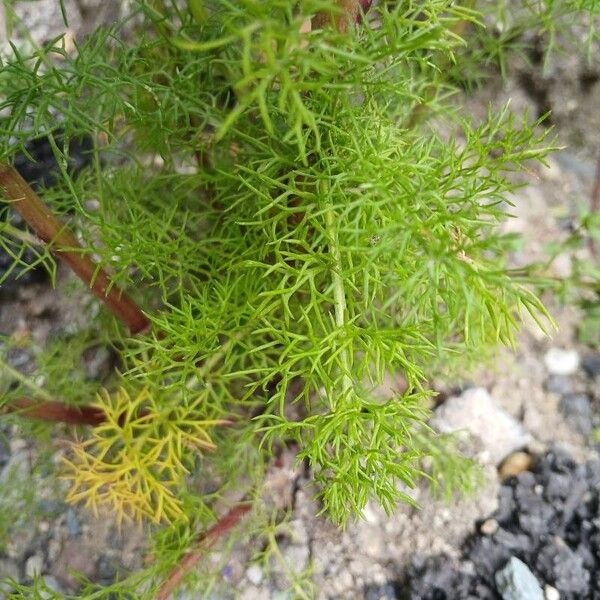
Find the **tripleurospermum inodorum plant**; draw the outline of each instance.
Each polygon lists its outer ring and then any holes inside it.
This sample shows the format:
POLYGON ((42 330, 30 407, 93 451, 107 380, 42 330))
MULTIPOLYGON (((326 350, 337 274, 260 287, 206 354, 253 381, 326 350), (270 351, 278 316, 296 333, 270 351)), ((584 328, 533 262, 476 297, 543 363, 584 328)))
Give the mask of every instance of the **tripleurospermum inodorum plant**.
POLYGON ((138 1, 133 20, 96 32, 69 54, 59 40, 27 52, 14 46, 0 73, 0 181, 5 195, 3 245, 16 257, 31 238, 10 225, 10 212, 31 195, 16 191, 11 161, 32 139, 48 136, 59 164, 61 184, 39 192, 43 200, 76 235, 58 225, 35 250, 44 262, 64 258, 125 326, 101 311, 85 333, 118 350, 120 367, 93 398, 63 385, 55 407, 17 386, 2 401, 7 409, 65 422, 76 404, 95 429, 81 432, 59 475, 73 482, 69 499, 118 509, 119 515, 192 528, 212 522, 215 501, 232 489, 245 500, 258 498, 262 473, 278 447, 293 444, 310 467, 325 514, 340 524, 361 513, 370 497, 391 512, 423 476, 470 486, 469 464, 445 455, 444 440, 427 428, 431 376, 478 358, 497 343, 513 344, 520 318, 529 313, 544 326, 545 310, 523 279, 505 267, 515 239, 499 232, 516 181, 512 175, 549 151, 540 124, 504 109, 475 124, 450 110, 444 72, 466 46, 459 34, 479 26, 473 3, 444 0, 385 2, 306 0, 153 2, 138 1), (90 166, 75 176, 68 171, 69 140, 85 134, 93 137, 90 166), (381 392, 384 380, 396 381, 392 394, 381 392))

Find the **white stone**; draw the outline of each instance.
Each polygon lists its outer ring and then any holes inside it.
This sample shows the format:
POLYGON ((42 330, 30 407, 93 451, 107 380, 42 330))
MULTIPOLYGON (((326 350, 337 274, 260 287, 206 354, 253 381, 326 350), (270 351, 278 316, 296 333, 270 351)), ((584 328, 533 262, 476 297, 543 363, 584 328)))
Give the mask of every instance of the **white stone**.
POLYGON ((498 465, 509 454, 526 446, 532 439, 530 435, 519 422, 498 405, 484 388, 472 388, 465 391, 459 396, 448 398, 435 412, 431 422, 432 427, 442 433, 465 431, 476 441, 478 446, 475 458, 485 464, 498 465))
POLYGON ((25 573, 28 579, 32 579, 36 576, 41 574, 43 569, 43 558, 38 555, 31 555, 27 560, 25 566, 25 573))
POLYGON ((579 355, 575 350, 571 350, 558 348, 552 348, 544 355, 544 362, 549 373, 556 375, 566 376, 571 375, 576 372, 579 366, 579 355))
POLYGON ((27 441, 21 438, 12 438, 9 443, 10 449, 13 454, 27 448, 27 441))
POLYGON ((258 586, 262 582, 264 575, 262 569, 257 565, 251 565, 246 571, 246 577, 253 585, 258 586))
POLYGON ((547 584, 544 588, 544 596, 545 600, 560 600, 560 594, 558 590, 552 586, 547 584))
MULTIPOLYGON (((246 587, 236 590, 236 597, 240 600, 272 600, 272 595, 268 588, 260 588, 254 585, 246 587)), ((193 597, 193 599, 190 595, 190 600, 196 600, 198 597, 196 593, 193 597)))

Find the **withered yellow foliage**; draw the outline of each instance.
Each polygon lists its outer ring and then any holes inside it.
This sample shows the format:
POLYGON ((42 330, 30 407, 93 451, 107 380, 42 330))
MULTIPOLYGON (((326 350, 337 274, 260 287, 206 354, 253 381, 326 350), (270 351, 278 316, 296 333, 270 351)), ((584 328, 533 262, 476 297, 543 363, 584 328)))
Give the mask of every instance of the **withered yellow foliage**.
POLYGON ((201 398, 190 403, 164 408, 158 407, 148 389, 144 388, 133 397, 122 388, 112 394, 104 390, 98 397, 94 405, 106 413, 106 421, 94 428, 89 439, 73 444, 71 456, 63 460, 67 471, 62 477, 72 483, 66 500, 72 503, 82 502, 97 514, 99 507, 104 506, 114 511, 120 524, 125 519, 173 522, 186 516, 176 492, 189 472, 191 449, 202 451, 214 450, 215 446, 209 434, 209 429, 227 421, 202 419, 201 398))

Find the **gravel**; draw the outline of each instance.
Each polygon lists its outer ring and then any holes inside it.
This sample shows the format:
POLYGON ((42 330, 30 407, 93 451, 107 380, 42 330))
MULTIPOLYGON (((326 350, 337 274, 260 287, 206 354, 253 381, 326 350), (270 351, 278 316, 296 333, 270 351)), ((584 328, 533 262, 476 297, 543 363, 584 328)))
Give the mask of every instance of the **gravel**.
POLYGON ((592 432, 593 426, 593 415, 591 401, 589 397, 585 394, 568 393, 562 396, 559 407, 565 417, 566 422, 576 430, 584 435, 588 435, 592 432))
POLYGON ((582 367, 590 377, 596 378, 600 376, 600 354, 596 354, 586 357, 582 361, 582 367))
POLYGON ((600 597, 600 539, 600 519, 597 514, 600 503, 600 461, 596 459, 581 465, 562 449, 556 447, 536 460, 531 472, 526 471, 505 481, 499 491, 498 508, 465 543, 459 561, 447 555, 415 559, 409 572, 407 586, 411 600, 446 598, 497 598, 498 593, 505 600, 533 598, 543 598, 542 588, 546 586, 546 597, 558 593, 563 600, 575 600, 600 597), (499 526, 487 527, 492 519, 499 526))
POLYGON ((573 391, 573 384, 570 378, 562 375, 550 375, 545 383, 545 387, 546 391, 557 394, 562 395, 570 393, 573 391))

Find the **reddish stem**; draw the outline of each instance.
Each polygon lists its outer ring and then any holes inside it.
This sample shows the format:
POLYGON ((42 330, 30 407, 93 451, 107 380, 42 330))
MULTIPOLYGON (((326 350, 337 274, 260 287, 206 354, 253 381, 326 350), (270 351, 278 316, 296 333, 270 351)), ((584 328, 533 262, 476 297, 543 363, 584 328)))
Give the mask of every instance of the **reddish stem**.
POLYGON ((205 554, 206 550, 210 547, 221 537, 234 527, 250 509, 251 505, 247 503, 238 506, 232 509, 228 512, 214 525, 204 533, 199 536, 196 543, 197 548, 185 554, 180 564, 174 568, 161 585, 155 597, 155 600, 167 600, 188 573, 195 567, 205 554))
POLYGON ((74 406, 55 401, 40 401, 28 398, 21 398, 2 406, 2 412, 18 412, 24 416, 36 419, 53 422, 60 422, 78 425, 90 425, 94 426, 101 423, 106 419, 103 411, 95 407, 87 406, 74 406))
POLYGON ((316 15, 313 19, 313 28, 319 29, 332 24, 342 33, 346 32, 349 26, 352 22, 359 23, 362 17, 361 11, 366 14, 372 4, 372 0, 335 0, 341 10, 334 14, 333 11, 324 11, 316 15))
POLYGON ((91 290, 128 328, 133 335, 149 328, 149 321, 140 309, 129 296, 112 283, 107 273, 95 262, 85 254, 82 247, 69 229, 59 221, 31 188, 14 167, 0 163, 0 187, 4 188, 8 200, 41 240, 52 245, 52 251, 61 260, 70 267, 73 271, 91 290))

